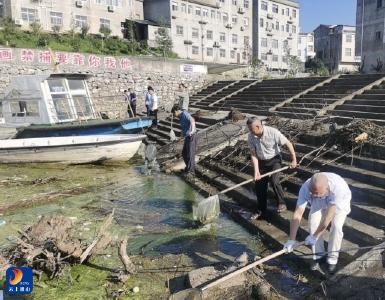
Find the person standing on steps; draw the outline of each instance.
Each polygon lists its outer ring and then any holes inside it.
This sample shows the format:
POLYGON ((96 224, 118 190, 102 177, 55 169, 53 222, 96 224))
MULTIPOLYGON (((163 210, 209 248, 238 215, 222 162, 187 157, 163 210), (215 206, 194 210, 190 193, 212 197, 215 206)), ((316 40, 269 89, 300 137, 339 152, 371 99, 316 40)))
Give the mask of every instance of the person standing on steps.
POLYGON ((173 116, 179 118, 180 124, 182 128, 182 132, 184 139, 184 143, 182 152, 182 156, 186 166, 184 171, 186 178, 190 178, 195 176, 195 156, 197 145, 197 141, 196 126, 194 118, 185 110, 180 107, 179 104, 175 104, 172 108, 171 112, 172 112, 173 116))
POLYGON ((300 222, 308 203, 310 206, 309 218, 310 232, 304 243, 312 247, 313 257, 314 262, 311 267, 312 271, 320 268, 320 264, 326 257, 323 235, 330 223, 331 225, 328 244, 327 261, 329 274, 335 273, 342 242, 343 238, 343 226, 347 216, 351 210, 350 206, 352 194, 348 185, 342 177, 334 173, 329 173, 328 172, 315 174, 303 184, 300 190, 295 211, 290 226, 290 239, 285 243, 284 248, 288 253, 292 252, 296 244, 296 237, 300 222))
POLYGON ((129 88, 128 91, 128 99, 130 107, 128 107, 128 110, 130 117, 136 117, 136 106, 137 100, 136 93, 132 91, 132 88, 129 88), (131 110, 130 108, 131 106, 131 110), (132 109, 132 113, 131 111, 132 109))
POLYGON ((158 110, 158 98, 152 87, 149 87, 148 89, 150 102, 149 106, 150 112, 150 116, 154 117, 153 118, 152 127, 156 129, 157 127, 158 122, 157 118, 158 110))
POLYGON ((251 216, 251 219, 262 219, 266 218, 268 184, 270 183, 275 195, 277 203, 277 213, 284 212, 287 208, 284 199, 284 193, 281 184, 280 185, 279 173, 261 179, 261 175, 281 168, 282 160, 280 147, 284 145, 288 148, 291 156, 291 161, 290 168, 295 168, 297 165, 296 155, 292 144, 280 131, 275 128, 263 125, 260 119, 254 117, 247 119, 247 125, 249 129, 248 142, 251 154, 251 159, 254 170, 255 190, 258 202, 257 213, 251 216))
POLYGON ((153 88, 150 86, 147 87, 147 92, 145 94, 145 105, 147 113, 147 116, 150 116, 150 108, 151 100, 151 96, 149 92, 150 88, 151 89, 153 88))

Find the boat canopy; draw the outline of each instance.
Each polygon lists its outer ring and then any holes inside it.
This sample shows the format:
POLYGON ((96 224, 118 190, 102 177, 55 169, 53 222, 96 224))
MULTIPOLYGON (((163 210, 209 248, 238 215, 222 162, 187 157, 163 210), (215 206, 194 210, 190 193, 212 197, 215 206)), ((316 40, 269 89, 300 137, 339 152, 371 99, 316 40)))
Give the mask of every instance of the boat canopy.
POLYGON ((85 74, 62 74, 36 75, 28 75, 18 76, 13 79, 10 84, 5 90, 2 102, 2 114, 5 125, 12 125, 16 127, 23 126, 30 124, 53 124, 80 120, 95 119, 95 113, 88 88, 86 80, 89 75, 85 74))

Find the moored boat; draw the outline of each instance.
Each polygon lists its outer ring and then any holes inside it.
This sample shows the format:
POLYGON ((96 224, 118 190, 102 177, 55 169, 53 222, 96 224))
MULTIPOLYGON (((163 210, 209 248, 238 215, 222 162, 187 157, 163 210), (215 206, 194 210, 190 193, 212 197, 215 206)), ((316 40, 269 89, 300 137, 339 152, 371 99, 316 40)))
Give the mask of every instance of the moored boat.
POLYGON ((126 134, 122 135, 100 135, 82 136, 60 137, 38 138, 0 140, 0 163, 54 163, 77 164, 98 162, 111 161, 126 161, 133 157, 138 150, 145 135, 135 135, 126 134))

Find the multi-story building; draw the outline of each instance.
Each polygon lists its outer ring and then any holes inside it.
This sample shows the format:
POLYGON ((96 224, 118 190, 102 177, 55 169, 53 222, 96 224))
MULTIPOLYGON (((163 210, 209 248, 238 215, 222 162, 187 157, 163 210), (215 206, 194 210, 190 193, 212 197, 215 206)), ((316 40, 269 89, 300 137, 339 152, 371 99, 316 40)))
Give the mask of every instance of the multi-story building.
POLYGON ((314 34, 312 33, 300 33, 298 39, 298 56, 300 60, 304 63, 310 58, 314 58, 315 57, 314 44, 314 34))
POLYGON ((355 33, 356 29, 354 26, 342 25, 319 25, 314 32, 315 49, 317 58, 321 59, 329 68, 333 72, 342 71, 356 71, 360 62, 360 58, 355 55, 355 33))
POLYGON ((144 20, 165 25, 170 28, 173 45, 173 50, 180 57, 210 63, 219 63, 228 64, 232 63, 241 64, 246 64, 251 60, 252 34, 252 0, 144 0, 144 20))
POLYGON ((384 61, 385 63, 385 41, 384 37, 385 19, 385 1, 383 0, 369 1, 357 0, 356 27, 356 32, 357 31, 355 43, 356 47, 356 56, 361 56, 362 62, 362 69, 366 72, 374 72, 385 71, 384 61))
POLYGON ((79 29, 85 26, 89 26, 89 33, 98 34, 101 26, 105 26, 111 28, 111 35, 123 37, 122 26, 126 19, 143 19, 143 0, 66 0, 62 1, 58 0, 2 0, 0 7, 0 17, 9 17, 13 19, 17 25, 24 29, 30 29, 30 24, 36 22, 40 23, 44 31, 52 31, 55 27, 63 32, 73 29, 79 29))
POLYGON ((253 0, 254 5, 253 12, 253 50, 254 58, 261 60, 270 70, 287 70, 287 61, 288 55, 297 56, 298 50, 299 16, 299 3, 295 0, 253 0))

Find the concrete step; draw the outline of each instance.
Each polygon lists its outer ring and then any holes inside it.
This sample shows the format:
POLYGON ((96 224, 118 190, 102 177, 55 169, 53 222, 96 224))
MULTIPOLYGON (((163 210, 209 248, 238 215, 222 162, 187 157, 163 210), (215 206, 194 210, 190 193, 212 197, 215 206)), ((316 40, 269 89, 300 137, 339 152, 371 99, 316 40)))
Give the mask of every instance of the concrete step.
POLYGON ((338 106, 338 110, 356 111, 361 112, 366 112, 381 113, 385 113, 385 104, 384 106, 380 106, 366 105, 360 105, 350 104, 350 101, 347 101, 345 104, 338 106))
MULTIPOLYGON (((357 119, 357 118, 353 118, 348 116, 343 116, 339 115, 339 116, 334 115, 333 117, 333 121, 340 125, 345 125, 351 122, 355 119, 357 119)), ((371 122, 381 126, 385 126, 385 119, 370 119, 371 122)), ((358 118, 358 119, 362 119, 360 118, 358 118)))
POLYGON ((385 120, 385 114, 383 113, 365 112, 346 110, 342 109, 338 106, 333 110, 329 111, 330 114, 338 116, 344 116, 352 118, 374 119, 381 120, 385 120))
POLYGON ((305 113, 296 113, 284 111, 274 111, 273 115, 277 115, 281 117, 297 119, 301 119, 305 120, 307 119, 314 118, 314 116, 313 114, 305 113))
POLYGON ((373 100, 385 100, 385 94, 360 94, 362 95, 357 95, 356 98, 360 99, 364 98, 362 99, 373 100))
POLYGON ((317 109, 303 107, 295 106, 297 107, 285 106, 283 107, 278 107, 276 110, 276 112, 287 112, 294 113, 307 114, 311 114, 315 115, 317 113, 317 109))
POLYGON ((355 105, 366 105, 381 106, 385 106, 385 97, 384 100, 371 100, 365 99, 363 95, 358 95, 357 98, 352 99, 345 102, 346 104, 355 105), (359 97, 360 96, 362 97, 359 97))
POLYGON ((147 136, 151 141, 155 141, 158 145, 162 146, 168 144, 170 142, 169 139, 167 139, 160 137, 154 133, 152 132, 147 131, 146 136, 147 134, 147 136))

